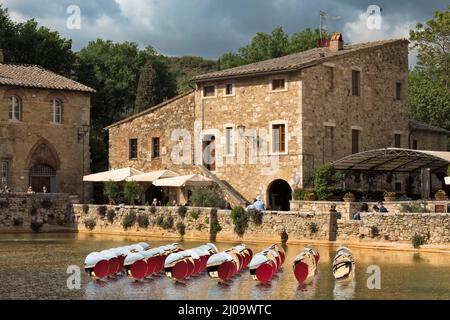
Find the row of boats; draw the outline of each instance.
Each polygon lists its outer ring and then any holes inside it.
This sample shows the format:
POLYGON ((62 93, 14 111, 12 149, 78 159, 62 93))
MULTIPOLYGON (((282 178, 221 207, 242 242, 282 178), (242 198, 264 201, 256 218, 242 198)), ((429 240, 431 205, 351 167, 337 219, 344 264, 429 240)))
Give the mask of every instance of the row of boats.
MULTIPOLYGON (((177 243, 151 248, 148 243, 142 242, 136 244, 90 253, 85 260, 85 270, 91 278, 98 280, 113 278, 121 275, 125 275, 135 280, 140 280, 164 273, 168 277, 178 282, 182 282, 187 279, 206 272, 211 278, 216 279, 221 283, 225 283, 240 273, 247 269, 253 279, 261 283, 267 283, 281 270, 286 258, 286 253, 280 245, 274 244, 255 254, 251 249, 242 244, 220 252, 214 244, 210 243, 186 250, 177 243)), ((293 270, 296 280, 301 284, 309 284, 317 274, 320 255, 313 247, 307 247, 294 258, 293 265, 293 270)), ((344 281, 353 279, 355 271, 355 264, 351 250, 345 247, 340 247, 337 252, 333 262, 333 274, 336 280, 344 281)))

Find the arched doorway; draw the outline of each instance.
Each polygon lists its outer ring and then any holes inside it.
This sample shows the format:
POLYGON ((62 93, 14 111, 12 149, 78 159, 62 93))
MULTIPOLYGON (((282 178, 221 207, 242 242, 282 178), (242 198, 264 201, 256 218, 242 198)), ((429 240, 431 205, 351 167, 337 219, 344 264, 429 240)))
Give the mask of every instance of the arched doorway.
POLYGON ((43 192, 44 186, 47 190, 47 192, 56 192, 56 171, 52 167, 42 164, 33 166, 30 170, 29 175, 29 184, 35 192, 43 192))
POLYGON ((145 202, 147 202, 151 205, 154 199, 156 199, 164 205, 166 203, 165 200, 166 200, 165 197, 163 188, 152 185, 149 187, 148 187, 145 193, 145 202))
POLYGON ((290 201, 292 198, 292 190, 289 184, 285 180, 279 179, 274 181, 269 185, 268 190, 268 199, 269 205, 272 210, 279 211, 290 211, 290 201))

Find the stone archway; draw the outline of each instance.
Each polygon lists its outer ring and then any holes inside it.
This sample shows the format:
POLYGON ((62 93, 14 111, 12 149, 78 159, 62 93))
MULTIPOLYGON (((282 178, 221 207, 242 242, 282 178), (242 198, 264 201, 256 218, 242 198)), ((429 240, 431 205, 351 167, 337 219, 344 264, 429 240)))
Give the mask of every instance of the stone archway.
POLYGON ((282 179, 278 179, 270 183, 267 190, 268 200, 269 205, 271 210, 282 211, 290 211, 290 200, 292 200, 292 190, 288 182, 282 179))
POLYGON ((32 186, 35 192, 42 192, 44 185, 47 189, 47 192, 56 192, 57 188, 56 184, 57 172, 60 168, 60 160, 55 148, 45 139, 41 137, 30 151, 26 162, 29 175, 28 181, 30 186, 32 186))

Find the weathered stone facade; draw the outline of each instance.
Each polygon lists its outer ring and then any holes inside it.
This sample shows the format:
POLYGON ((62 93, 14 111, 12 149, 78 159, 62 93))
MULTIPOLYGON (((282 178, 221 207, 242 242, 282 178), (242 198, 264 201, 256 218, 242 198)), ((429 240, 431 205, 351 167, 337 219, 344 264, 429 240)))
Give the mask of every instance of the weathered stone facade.
MULTIPOLYGON (((111 145, 110 162, 114 168, 132 165, 138 169, 158 170, 175 167, 169 157, 162 157, 160 162, 149 165, 147 151, 149 132, 161 130, 161 124, 165 125, 165 133, 156 132, 164 138, 160 143, 168 148, 164 152, 170 156, 172 144, 167 141, 174 129, 185 128, 191 133, 191 140, 194 146, 192 163, 203 164, 217 177, 226 182, 250 202, 259 194, 275 210, 285 210, 289 203, 290 192, 295 187, 310 186, 312 173, 322 164, 337 160, 354 152, 354 131, 358 132, 357 151, 394 147, 397 135, 397 147, 410 148, 410 132, 408 114, 408 42, 404 40, 391 41, 362 45, 357 50, 353 48, 328 56, 330 49, 325 49, 314 56, 316 48, 307 52, 300 58, 310 61, 297 70, 289 69, 289 63, 295 63, 288 57, 261 62, 261 71, 247 72, 256 68, 259 64, 251 65, 216 73, 195 79, 197 88, 193 93, 159 108, 151 109, 139 118, 132 117, 109 127, 111 145), (130 162, 125 158, 128 154, 126 138, 142 131, 142 149, 138 161, 130 162), (288 61, 283 71, 269 72, 271 64, 277 65, 284 59, 288 61), (274 133, 281 124, 284 129, 283 139, 274 133), (283 146, 282 152, 274 152, 277 138, 283 146), (215 159, 212 166, 204 160, 209 156, 215 159), (354 72, 359 74, 359 82, 355 85, 354 72), (209 145, 214 145, 214 153, 204 147, 209 145), (273 90, 274 81, 282 86, 273 90), (322 53, 326 59, 322 61, 322 53)), ((446 145, 434 142, 434 133, 424 131, 419 133, 421 149, 446 150, 446 145)), ((382 189, 394 189, 396 179, 382 189)), ((188 166, 180 169, 182 173, 196 169, 188 166)), ((446 139, 446 133, 440 133, 439 141, 446 139)), ((398 176, 404 189, 403 177, 398 176)))
MULTIPOLYGON (((90 172, 89 133, 79 138, 79 133, 83 126, 89 126, 90 120, 90 93, 82 92, 0 86, 0 159, 7 169, 2 168, 2 172, 6 169, 5 178, 1 186, 7 184, 14 192, 26 192, 28 186, 33 184, 31 175, 35 174, 43 179, 39 185, 45 184, 49 192, 67 193, 82 196, 82 177, 90 172), (8 111, 12 96, 20 97, 21 103, 21 121, 9 120, 8 111), (53 106, 53 98, 63 102, 63 110, 61 123, 52 122, 53 106), (39 172, 33 173, 33 168, 37 168, 44 165, 50 172, 39 172)), ((43 190, 34 190, 41 193, 43 190)))
POLYGON ((0 194, 0 232, 31 232, 30 225, 32 221, 42 225, 41 231, 67 231, 69 227, 74 227, 75 221, 71 201, 68 194, 35 194, 13 193, 7 194, 0 194))

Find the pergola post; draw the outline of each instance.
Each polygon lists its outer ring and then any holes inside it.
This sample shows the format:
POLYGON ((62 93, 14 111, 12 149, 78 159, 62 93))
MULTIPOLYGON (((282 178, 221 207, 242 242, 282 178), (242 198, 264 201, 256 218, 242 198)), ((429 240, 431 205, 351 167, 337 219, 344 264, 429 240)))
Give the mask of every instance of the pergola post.
POLYGON ((421 170, 421 195, 422 199, 428 199, 430 198, 431 190, 431 172, 430 168, 424 168, 422 169, 421 170))

